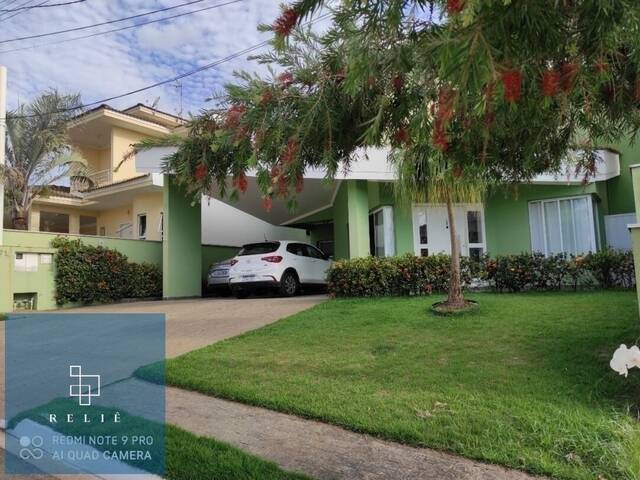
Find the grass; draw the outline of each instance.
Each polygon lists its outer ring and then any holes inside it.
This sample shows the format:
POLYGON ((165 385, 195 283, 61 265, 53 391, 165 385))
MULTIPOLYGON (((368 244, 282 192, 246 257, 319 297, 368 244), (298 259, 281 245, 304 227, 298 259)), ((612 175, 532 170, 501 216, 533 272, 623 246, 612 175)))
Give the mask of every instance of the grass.
MULTIPOLYGON (((640 394, 640 371, 631 371, 628 379, 620 377, 607 366, 612 353, 620 343, 634 344, 640 334, 636 297, 634 292, 589 292, 579 293, 505 295, 483 294, 469 295, 482 304, 478 312, 451 318, 426 313, 437 297, 334 300, 255 331, 167 361, 166 383, 193 390, 320 420, 403 443, 451 451, 467 457, 567 479, 640 478, 640 430, 633 417, 640 394)), ((153 378, 153 365, 139 374, 153 378)))
MULTIPOLYGON (((56 425, 57 429, 63 434, 78 436, 88 435, 101 436, 131 437, 139 435, 148 435, 156 439, 164 438, 164 451, 160 446, 155 444, 149 447, 135 447, 149 450, 153 459, 147 463, 136 461, 126 462, 133 466, 158 474, 169 480, 192 480, 201 479, 230 480, 309 480, 307 476, 282 470, 275 464, 246 453, 230 445, 210 438, 200 437, 171 425, 164 425, 138 417, 129 415, 121 410, 105 407, 78 407, 77 403, 67 398, 54 400, 46 404, 25 412, 10 420, 11 428, 25 418, 29 418, 39 423, 50 426, 47 420, 49 414, 54 413, 59 418, 64 418, 67 413, 94 415, 104 414, 109 419, 117 410, 121 415, 121 422, 118 426, 108 423, 103 425, 97 424, 88 430, 86 425, 62 423, 56 425)), ((106 445, 95 448, 111 451, 128 450, 132 447, 121 443, 117 446, 106 445)))

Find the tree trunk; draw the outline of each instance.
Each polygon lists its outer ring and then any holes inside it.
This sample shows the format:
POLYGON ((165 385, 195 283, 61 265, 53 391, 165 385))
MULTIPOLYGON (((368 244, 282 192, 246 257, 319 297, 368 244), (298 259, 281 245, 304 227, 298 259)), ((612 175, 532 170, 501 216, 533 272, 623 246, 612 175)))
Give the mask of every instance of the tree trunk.
POLYGON ((449 284, 448 298, 446 303, 449 308, 463 308, 466 304, 462 292, 460 260, 460 244, 456 229, 455 220, 455 215, 453 203, 449 197, 446 204, 447 209, 451 248, 451 264, 449 284))
POLYGON ((25 217, 23 216, 14 216, 12 220, 12 223, 13 229, 20 230, 27 230, 27 222, 25 217))

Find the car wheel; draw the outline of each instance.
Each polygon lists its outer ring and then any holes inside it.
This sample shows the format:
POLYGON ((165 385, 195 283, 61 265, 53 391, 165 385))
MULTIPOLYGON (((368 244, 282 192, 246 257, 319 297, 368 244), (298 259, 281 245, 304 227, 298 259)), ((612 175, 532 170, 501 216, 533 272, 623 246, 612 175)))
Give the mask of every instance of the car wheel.
POLYGON ((285 296, 290 297, 294 296, 298 293, 299 287, 299 282, 297 277, 294 272, 290 271, 286 271, 283 275, 280 281, 280 293, 285 296))

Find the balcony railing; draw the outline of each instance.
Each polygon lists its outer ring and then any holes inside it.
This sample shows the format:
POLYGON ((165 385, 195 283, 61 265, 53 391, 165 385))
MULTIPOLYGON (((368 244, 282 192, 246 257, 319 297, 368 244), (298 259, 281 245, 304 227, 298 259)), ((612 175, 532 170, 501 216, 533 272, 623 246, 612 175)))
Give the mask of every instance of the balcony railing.
POLYGON ((89 172, 84 179, 76 178, 71 180, 71 191, 81 192, 108 185, 113 183, 113 177, 111 169, 102 170, 89 172))

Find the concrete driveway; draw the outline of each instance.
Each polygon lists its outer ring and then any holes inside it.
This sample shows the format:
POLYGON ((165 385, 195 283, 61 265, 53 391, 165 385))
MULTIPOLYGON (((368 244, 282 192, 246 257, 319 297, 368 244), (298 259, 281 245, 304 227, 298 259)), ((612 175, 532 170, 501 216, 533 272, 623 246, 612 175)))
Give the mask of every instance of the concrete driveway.
MULTIPOLYGON (((90 312, 103 313, 164 313, 166 317, 166 357, 174 357, 182 354, 272 323, 278 320, 309 308, 327 299, 326 295, 310 295, 288 298, 253 298, 240 300, 232 298, 211 298, 167 301, 138 302, 87 307, 65 310, 70 313, 90 312)), ((2 352, 0 356, 0 418, 4 418, 4 322, 0 322, 0 347, 2 352)))

